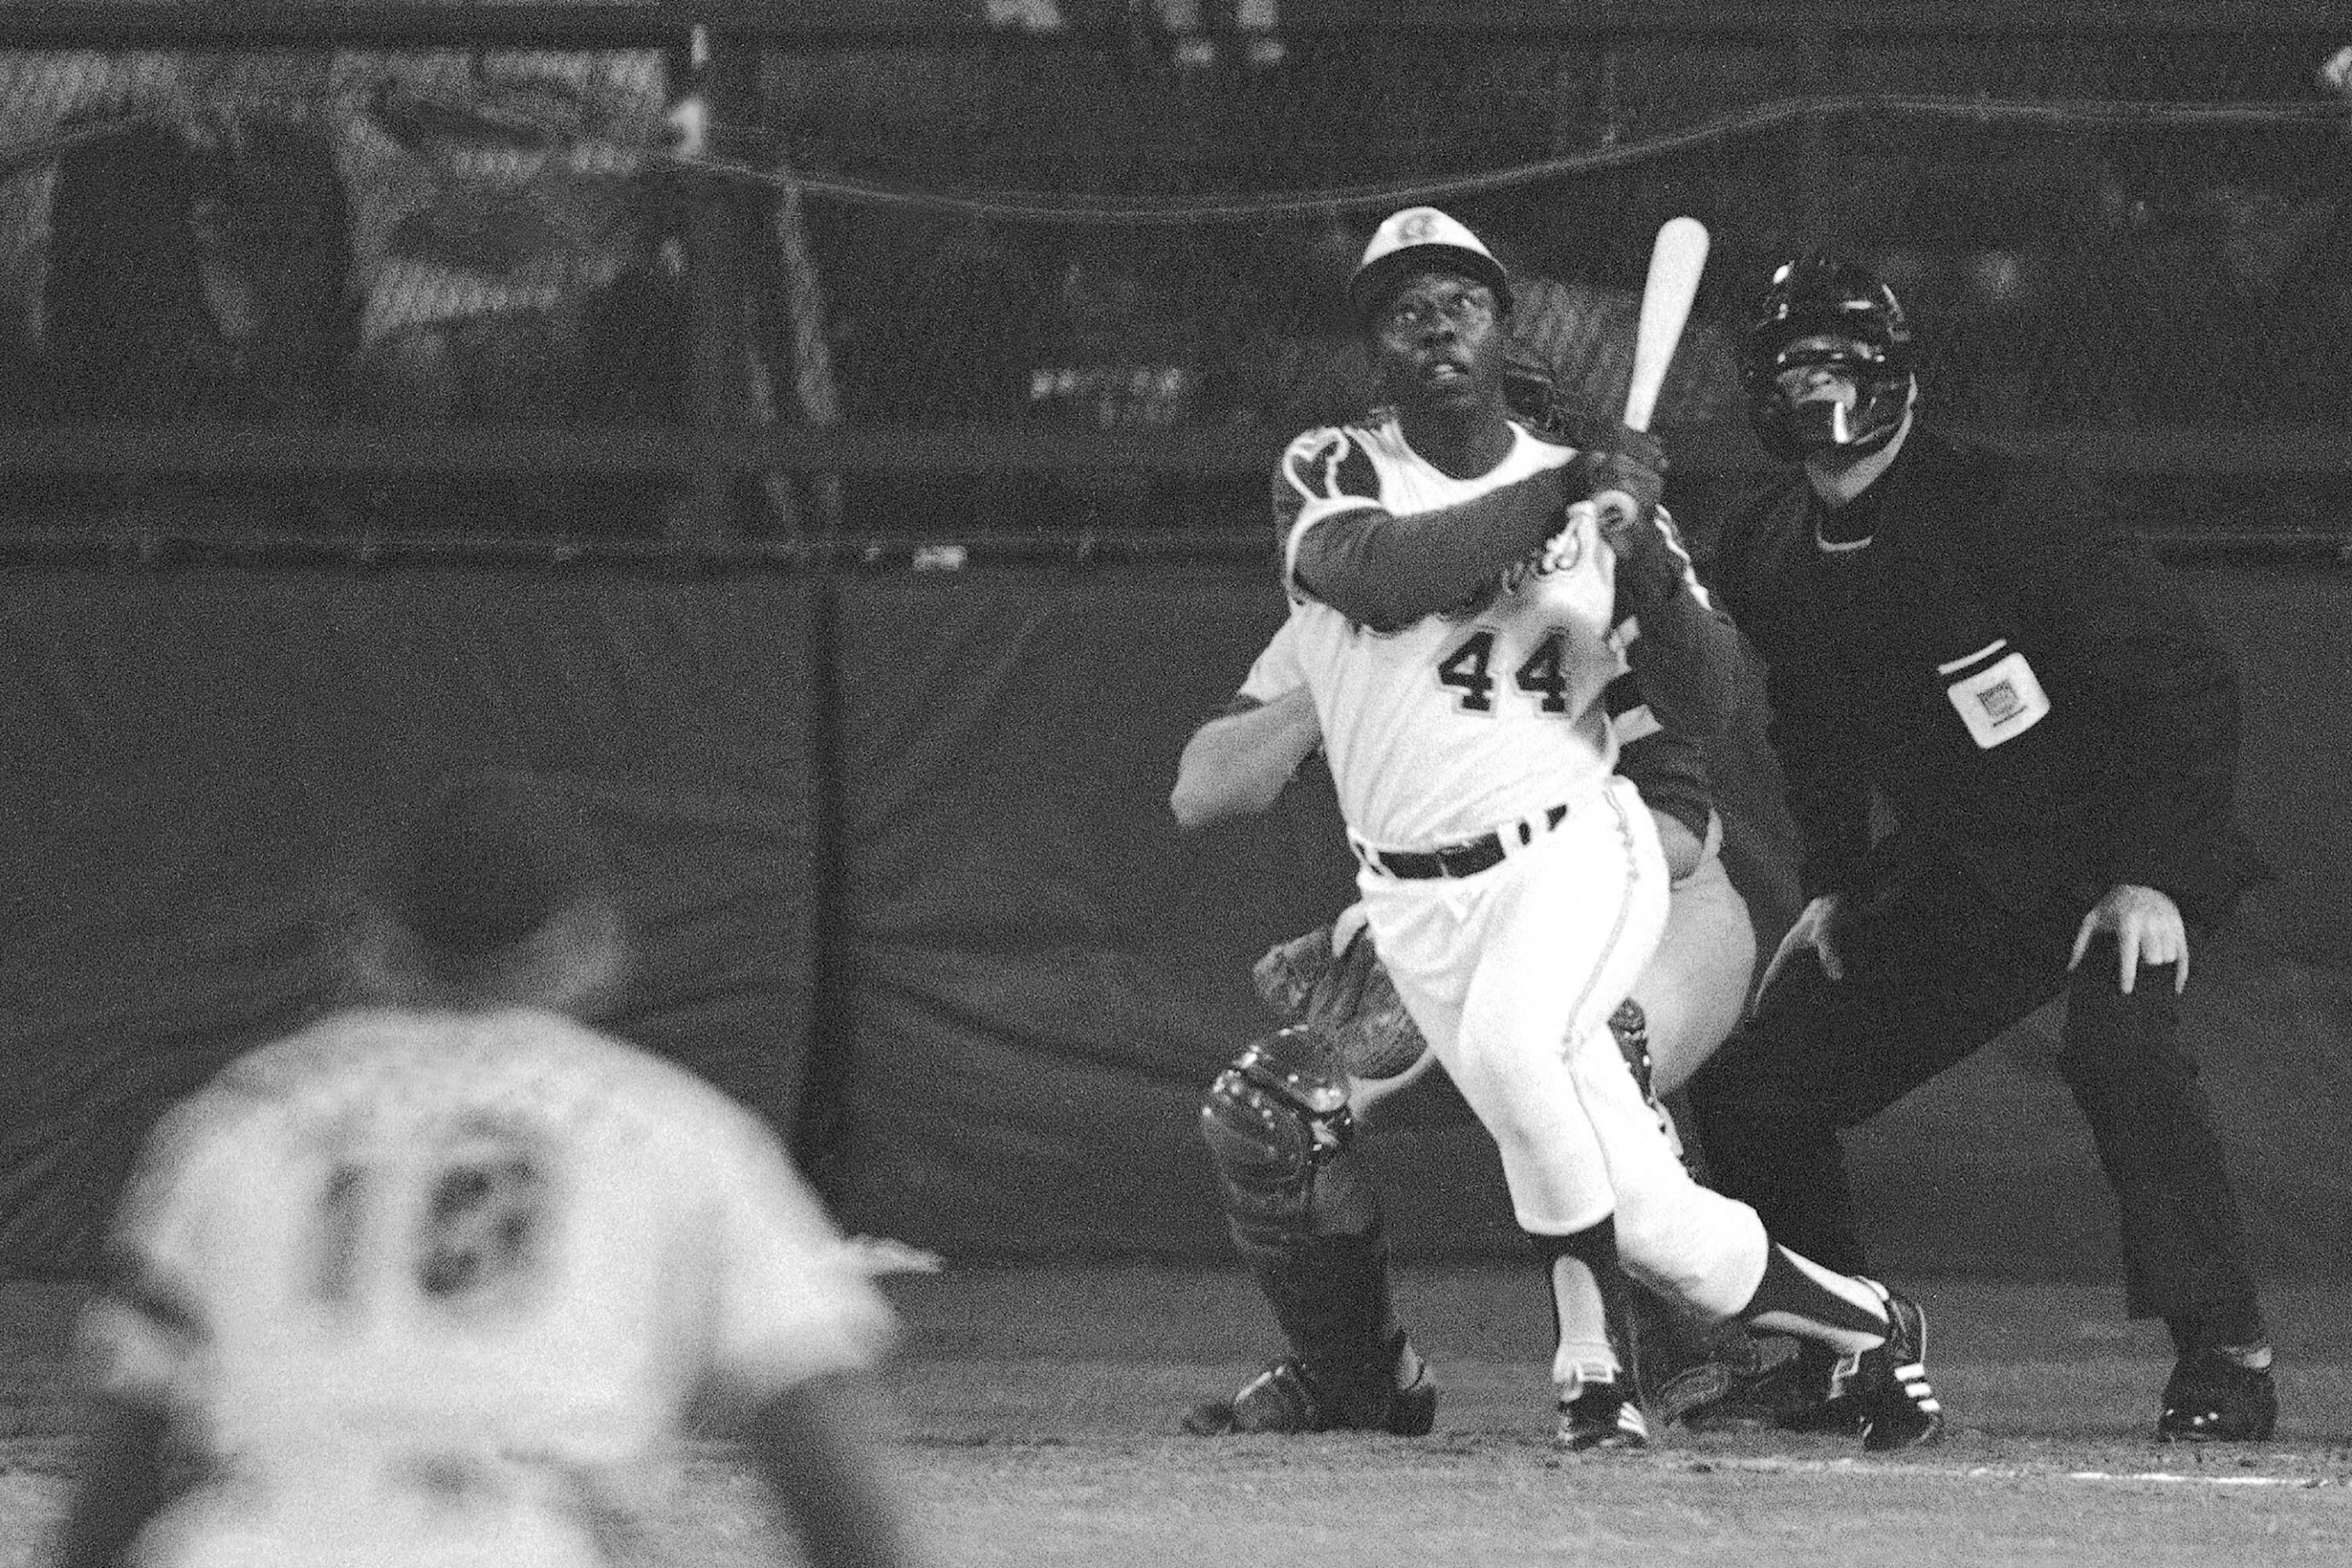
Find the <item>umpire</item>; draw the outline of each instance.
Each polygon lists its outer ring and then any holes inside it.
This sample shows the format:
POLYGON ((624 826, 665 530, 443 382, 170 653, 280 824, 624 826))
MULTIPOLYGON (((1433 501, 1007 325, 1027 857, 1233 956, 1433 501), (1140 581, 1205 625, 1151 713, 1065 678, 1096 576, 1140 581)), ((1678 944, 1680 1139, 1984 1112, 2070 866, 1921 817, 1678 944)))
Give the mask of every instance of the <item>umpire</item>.
POLYGON ((1813 253, 1780 268, 1739 347, 1749 415, 1767 448, 1793 466, 1729 520, 1717 564, 1722 600, 1762 655, 1773 713, 1770 733, 1803 843, 1804 910, 1769 964, 1755 1014, 1691 1083, 1692 1114, 1716 1180, 1759 1210, 1772 1236, 1832 1269, 1866 1267, 1839 1138, 2065 992, 2060 1068, 2085 1118, 2119 1205, 2129 1315, 2165 1319, 2179 1353, 2156 1427, 2158 1440, 2263 1440, 2276 1423, 2272 1359, 2215 1123, 2177 1011, 2189 972, 2189 931, 2219 922, 2263 870, 2232 816, 2240 700, 2231 664, 2177 588, 2091 496, 2062 472, 1951 439, 1918 425, 1911 330, 1893 292, 1864 268, 1813 253))

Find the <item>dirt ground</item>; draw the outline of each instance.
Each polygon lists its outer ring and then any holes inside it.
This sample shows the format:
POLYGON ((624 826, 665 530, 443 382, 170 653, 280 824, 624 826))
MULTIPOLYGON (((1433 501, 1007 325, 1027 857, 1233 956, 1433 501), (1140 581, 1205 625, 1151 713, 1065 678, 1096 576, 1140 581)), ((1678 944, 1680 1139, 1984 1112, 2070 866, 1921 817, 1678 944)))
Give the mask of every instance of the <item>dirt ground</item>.
MULTIPOLYGON (((1648 1455, 1568 1458, 1549 1449, 1543 1305, 1532 1271, 1498 1268, 1408 1269, 1399 1300, 1446 1389, 1432 1437, 1185 1438, 1175 1423, 1188 1401, 1234 1384, 1275 1343, 1245 1276, 1139 1268, 967 1268, 887 1280, 907 1328, 889 1381, 901 1439, 893 1458, 941 1564, 1214 1564, 1225 1568, 1605 1563, 1726 1565, 1885 1563, 1895 1568, 2049 1563, 2105 1568, 2352 1562, 2352 1291, 2280 1284, 2271 1290, 2284 1408, 2280 1440, 2253 1448, 2160 1447, 2147 1436, 2169 1353, 2157 1325, 2124 1323, 2113 1288, 1916 1281, 1930 1319, 1929 1367, 1954 1420, 1946 1442, 1912 1455, 1878 1459, 1829 1438, 1667 1436, 1648 1455)), ((75 1410, 58 1357, 71 1292, 20 1286, 0 1294, 0 1568, 37 1563, 70 1460, 75 1410)), ((645 1568, 724 1568, 777 1560, 746 1478, 722 1448, 698 1447, 660 1491, 645 1568)))

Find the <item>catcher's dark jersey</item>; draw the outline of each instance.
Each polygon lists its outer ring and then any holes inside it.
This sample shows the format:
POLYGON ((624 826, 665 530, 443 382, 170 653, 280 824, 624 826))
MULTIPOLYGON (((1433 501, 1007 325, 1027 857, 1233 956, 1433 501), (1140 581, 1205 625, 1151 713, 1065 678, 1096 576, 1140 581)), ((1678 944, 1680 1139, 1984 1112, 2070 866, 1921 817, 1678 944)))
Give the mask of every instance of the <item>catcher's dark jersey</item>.
POLYGON ((2232 665, 2175 584, 2085 489, 2059 471, 1915 428, 1889 470, 1841 513, 1835 537, 1869 540, 1857 547, 1823 543, 1817 528, 1823 509, 1801 470, 1792 470, 1742 510, 1725 531, 1717 589, 1763 658, 1773 715, 1770 731, 1805 843, 1805 893, 1851 890, 1869 840, 1869 790, 1875 785, 1908 829, 2011 910, 2027 910, 2063 889, 2135 882, 2168 892, 2192 919, 2215 919, 2259 869, 2232 817, 2240 701, 2232 665))

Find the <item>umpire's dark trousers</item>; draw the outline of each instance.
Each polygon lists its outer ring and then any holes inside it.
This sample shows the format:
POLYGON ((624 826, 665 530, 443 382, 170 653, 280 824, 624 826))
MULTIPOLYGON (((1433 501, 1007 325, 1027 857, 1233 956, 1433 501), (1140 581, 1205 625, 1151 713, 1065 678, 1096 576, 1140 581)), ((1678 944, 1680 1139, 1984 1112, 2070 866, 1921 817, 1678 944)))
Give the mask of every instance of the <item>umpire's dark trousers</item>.
POLYGON ((1692 1115, 1716 1184, 1758 1209, 1772 1238, 1834 1269, 1868 1272, 1839 1137, 1985 1045, 2063 990, 2068 994, 2058 1066, 2083 1112, 2119 1205, 2129 1315, 2167 1319, 2178 1345, 2259 1343, 2263 1329, 2212 1110, 2181 1033, 2172 966, 2142 969, 2129 995, 2120 991, 2114 939, 2102 936, 2071 975, 2066 965, 2081 920, 2103 889, 2070 890, 2024 916, 1999 908, 1966 878, 1919 858, 1897 839, 1874 852, 1867 893, 1847 900, 1832 935, 1844 974, 1831 982, 1810 953, 1795 956, 1762 996, 1756 1013, 1688 1085, 1692 1115))

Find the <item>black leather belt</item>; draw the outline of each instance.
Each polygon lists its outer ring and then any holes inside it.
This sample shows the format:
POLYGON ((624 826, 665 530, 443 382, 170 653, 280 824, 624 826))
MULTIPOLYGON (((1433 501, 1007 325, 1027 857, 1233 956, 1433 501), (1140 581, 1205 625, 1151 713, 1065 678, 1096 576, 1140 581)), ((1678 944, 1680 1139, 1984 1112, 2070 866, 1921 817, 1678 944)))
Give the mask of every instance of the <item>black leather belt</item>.
MULTIPOLYGON (((1507 850, 1501 835, 1490 832, 1475 838, 1425 851, 1381 851, 1357 846, 1359 858, 1371 869, 1403 879, 1470 877, 1490 869, 1505 858, 1507 850)), ((1519 847, 1531 844, 1538 832, 1532 818, 1517 823, 1514 831, 1519 847)), ((1543 813, 1541 831, 1550 831, 1569 814, 1567 805, 1554 805, 1543 813)))

